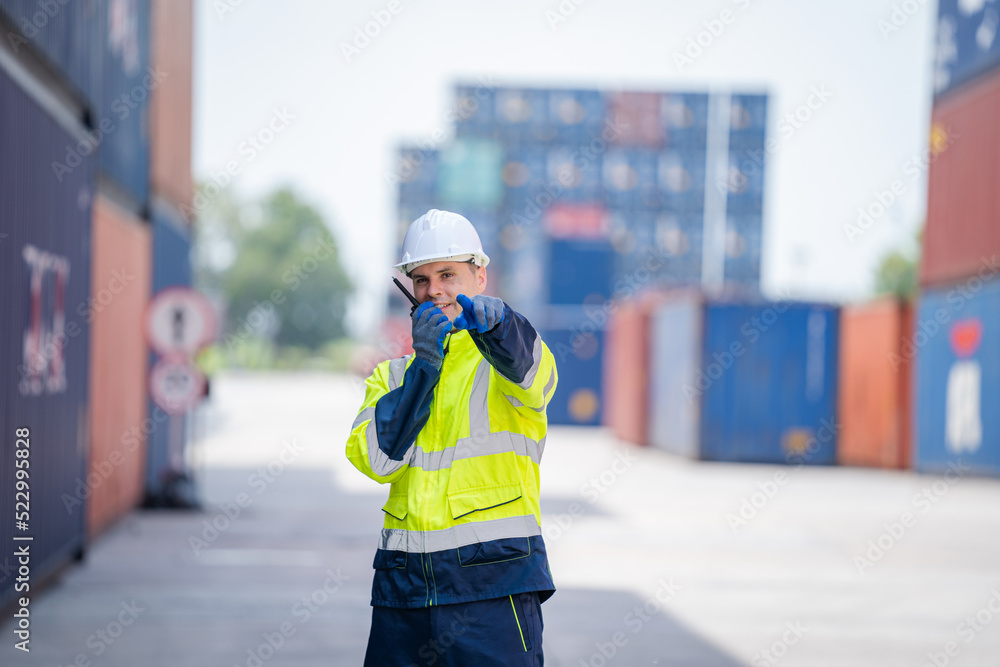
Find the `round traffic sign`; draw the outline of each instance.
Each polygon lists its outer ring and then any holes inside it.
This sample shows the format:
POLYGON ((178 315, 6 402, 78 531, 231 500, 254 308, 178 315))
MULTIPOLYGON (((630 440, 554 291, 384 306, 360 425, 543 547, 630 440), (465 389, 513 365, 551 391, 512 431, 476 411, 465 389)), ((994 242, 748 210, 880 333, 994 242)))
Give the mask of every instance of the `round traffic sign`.
POLYGON ((183 414, 197 405, 205 395, 205 376, 188 359, 180 357, 160 359, 151 370, 149 382, 151 395, 155 403, 168 414, 183 414))
POLYGON ((145 328, 147 340, 152 349, 162 355, 177 353, 192 354, 215 338, 216 332, 216 317, 211 305, 207 298, 199 292, 189 287, 167 287, 154 295, 148 304, 145 319, 145 328))

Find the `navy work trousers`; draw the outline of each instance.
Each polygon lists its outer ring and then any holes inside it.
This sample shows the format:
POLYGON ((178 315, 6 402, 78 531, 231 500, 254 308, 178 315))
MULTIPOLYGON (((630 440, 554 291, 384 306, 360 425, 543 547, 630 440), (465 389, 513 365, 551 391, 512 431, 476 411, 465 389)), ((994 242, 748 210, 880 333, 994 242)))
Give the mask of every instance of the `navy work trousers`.
POLYGON ((542 640, 543 623, 538 593, 530 592, 494 599, 413 609, 373 607, 372 624, 364 666, 369 667, 418 667, 422 666, 453 667, 520 667, 539 667, 543 665, 542 640))

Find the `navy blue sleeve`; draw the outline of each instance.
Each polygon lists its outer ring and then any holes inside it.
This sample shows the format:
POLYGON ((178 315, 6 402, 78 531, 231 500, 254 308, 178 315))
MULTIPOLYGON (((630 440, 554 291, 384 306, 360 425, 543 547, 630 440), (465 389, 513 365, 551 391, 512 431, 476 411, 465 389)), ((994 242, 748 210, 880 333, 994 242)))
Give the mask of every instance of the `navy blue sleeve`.
POLYGON ((440 371, 422 359, 416 357, 407 368, 401 385, 386 394, 376 402, 374 415, 379 449, 394 461, 401 461, 406 453, 429 418, 433 390, 440 377, 440 371))
POLYGON ((531 324, 521 315, 505 304, 503 320, 496 326, 482 335, 470 329, 470 335, 480 352, 496 371, 511 382, 521 384, 534 364, 533 354, 537 333, 531 324))

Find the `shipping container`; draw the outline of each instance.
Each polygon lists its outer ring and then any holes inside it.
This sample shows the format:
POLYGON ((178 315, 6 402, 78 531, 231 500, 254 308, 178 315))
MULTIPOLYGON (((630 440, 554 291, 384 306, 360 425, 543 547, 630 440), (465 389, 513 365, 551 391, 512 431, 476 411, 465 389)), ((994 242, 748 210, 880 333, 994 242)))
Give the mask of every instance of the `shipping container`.
POLYGON ((150 137, 150 180, 154 193, 167 199, 177 207, 191 207, 194 195, 194 187, 192 175, 192 87, 193 65, 193 0, 152 0, 152 68, 167 74, 151 93, 149 115, 151 128, 150 137))
POLYGON ((584 157, 580 150, 570 147, 554 147, 549 150, 547 156, 547 165, 546 182, 551 184, 557 201, 580 202, 600 202, 603 192, 601 174, 601 163, 598 157, 584 157))
POLYGON ((696 214, 704 211, 706 176, 706 154, 704 150, 671 150, 662 152, 659 156, 657 167, 657 184, 660 191, 663 208, 676 214, 696 214))
POLYGON ((661 124, 667 144, 671 149, 686 151, 704 152, 707 144, 708 112, 708 95, 703 93, 667 93, 662 96, 660 104, 661 124))
POLYGON ((990 2, 969 2, 965 0, 940 0, 938 4, 938 17, 933 82, 935 95, 943 96, 979 76, 994 72, 1000 62, 1000 40, 995 39, 1000 16, 990 2))
MULTIPOLYGON (((56 180, 51 164, 84 137, 84 127, 69 116, 61 123, 46 111, 43 100, 28 95, 4 65, 0 67, 0 211, 3 228, 0 303, 0 368, 5 369, 0 390, 0 456, 0 514, 0 541, 11 549, 0 557, 0 567, 10 572, 15 534, 31 537, 31 590, 75 557, 81 557, 85 543, 84 507, 88 493, 88 388, 90 321, 87 316, 90 294, 91 211, 97 159, 87 156, 56 180), (30 508, 27 529, 15 530, 15 473, 16 429, 28 429, 28 489, 30 508)), ((13 600, 15 577, 0 576, 0 608, 13 600)))
POLYGON ((592 141, 601 138, 605 127, 605 119, 607 114, 605 97, 602 92, 594 90, 550 90, 549 95, 549 121, 554 129, 554 141, 563 145, 584 147, 590 145, 592 141))
POLYGON ((660 207, 662 200, 658 179, 659 152, 653 149, 643 148, 618 149, 609 149, 602 160, 602 177, 605 202, 609 207, 627 211, 656 209, 660 207))
POLYGON ((664 142, 664 129, 661 117, 661 94, 644 92, 630 92, 608 92, 607 99, 608 118, 614 133, 612 143, 622 146, 661 148, 664 142))
POLYGON ((90 379, 91 443, 90 472, 103 480, 92 491, 87 511, 88 534, 92 537, 101 533, 141 501, 146 475, 146 444, 147 392, 146 387, 148 351, 142 335, 144 310, 150 295, 151 266, 151 231, 148 224, 103 194, 98 194, 94 204, 93 233, 93 257, 91 275, 91 360, 90 379))
POLYGON ((762 232, 762 218, 760 214, 728 215, 725 236, 725 249, 724 282, 730 284, 738 284, 759 291, 761 260, 762 232))
POLYGON ((438 169, 437 188, 438 197, 444 207, 469 206, 480 208, 495 208, 501 204, 503 196, 503 184, 502 175, 504 151, 498 142, 473 139, 457 140, 441 152, 438 169))
MULTIPOLYGON (((996 122, 1000 109, 1000 71, 996 71, 937 103, 933 108, 929 174, 927 222, 924 230, 920 277, 921 284, 931 286, 958 282, 974 274, 995 275, 1000 271, 1000 193, 995 184, 1000 180, 1000 127, 996 122)), ((916 162, 912 168, 921 169, 924 163, 916 162)))
POLYGON ((982 281, 976 278, 956 287, 925 290, 921 296, 917 317, 906 349, 916 356, 914 399, 914 462, 919 471, 931 473, 954 471, 959 475, 971 473, 1000 476, 1000 413, 995 409, 1000 403, 1000 280, 982 281))
POLYGON ((729 167, 726 181, 715 183, 712 187, 720 191, 725 188, 726 194, 726 206, 727 212, 750 212, 761 213, 763 205, 764 183, 764 174, 765 166, 763 153, 754 154, 744 151, 730 149, 729 158, 729 167))
POLYGON ((586 304, 599 306, 610 300, 615 264, 615 252, 607 241, 588 241, 573 239, 552 239, 548 244, 547 266, 548 270, 548 304, 582 306, 586 304))
POLYGON ((455 99, 453 107, 456 123, 456 137, 463 138, 497 139, 499 134, 499 126, 496 114, 496 86, 481 84, 458 84, 455 89, 455 99))
POLYGON ((606 331, 603 373, 604 401, 602 415, 602 424, 610 428, 618 439, 640 445, 648 444, 649 411, 650 347, 651 316, 666 298, 665 294, 653 292, 629 293, 626 298, 616 300, 612 306, 606 331))
POLYGON ((608 240, 610 231, 608 213, 601 204, 576 204, 560 203, 549 206, 546 210, 544 216, 544 223, 546 234, 554 239, 608 240))
POLYGON ((758 151, 764 148, 767 122, 767 96, 762 94, 733 94, 730 100, 730 119, 729 142, 730 149, 743 152, 758 151))
POLYGON ((547 407, 547 421, 551 425, 599 426, 602 409, 602 363, 605 332, 603 328, 600 309, 587 310, 577 307, 566 309, 550 308, 542 319, 545 323, 539 331, 554 357, 559 381, 557 389, 547 407))
POLYGON ((912 316, 909 306, 894 299, 883 299, 872 303, 844 307, 841 312, 839 361, 838 416, 837 461, 842 464, 894 468, 908 468, 910 464, 910 401, 912 377, 911 364, 913 350, 907 347, 911 332, 912 316))
POLYGON ((414 146, 402 146, 397 152, 394 178, 398 183, 399 190, 398 194, 400 201, 409 202, 418 201, 422 203, 426 201, 432 201, 436 198, 440 156, 440 152, 435 149, 426 149, 414 146))
MULTIPOLYGON (((152 207, 152 277, 150 291, 151 295, 169 287, 186 287, 192 285, 191 252, 191 232, 179 211, 163 204, 152 207)), ((186 447, 187 415, 170 417, 151 400, 146 399, 146 407, 152 427, 146 442, 146 458, 144 464, 144 485, 146 498, 164 498, 169 492, 166 485, 173 472, 177 472, 177 459, 183 460, 183 452, 186 447), (169 421, 173 419, 173 429, 169 421)), ((157 360, 157 356, 151 350, 148 357, 147 375, 157 360)))
POLYGON ((670 286, 699 285, 702 279, 702 264, 704 237, 704 218, 696 215, 678 215, 664 213, 657 216, 654 234, 653 246, 657 251, 657 257, 663 261, 656 271, 661 284, 670 286))
POLYGON ((653 318, 650 440, 653 445, 678 454, 712 460, 747 462, 829 464, 835 461, 838 309, 815 304, 704 301, 695 293, 663 304, 653 318))
POLYGON ((549 91, 540 89, 498 88, 495 95, 495 115, 498 126, 498 138, 507 145, 551 142, 555 137, 554 126, 549 122, 548 111, 548 103, 549 91))

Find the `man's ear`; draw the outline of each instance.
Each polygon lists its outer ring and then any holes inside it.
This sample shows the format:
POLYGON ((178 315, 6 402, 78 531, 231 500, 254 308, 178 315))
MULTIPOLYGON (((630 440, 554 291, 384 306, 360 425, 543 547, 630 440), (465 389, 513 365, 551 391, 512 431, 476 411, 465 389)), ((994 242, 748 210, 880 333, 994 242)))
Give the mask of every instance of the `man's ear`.
POLYGON ((481 294, 485 289, 487 285, 488 281, 487 273, 485 267, 479 266, 481 267, 477 267, 476 276, 478 290, 478 294, 481 294))

